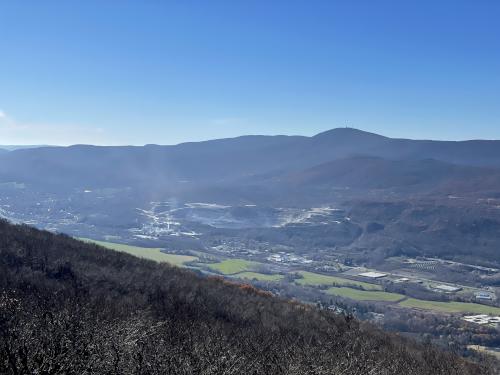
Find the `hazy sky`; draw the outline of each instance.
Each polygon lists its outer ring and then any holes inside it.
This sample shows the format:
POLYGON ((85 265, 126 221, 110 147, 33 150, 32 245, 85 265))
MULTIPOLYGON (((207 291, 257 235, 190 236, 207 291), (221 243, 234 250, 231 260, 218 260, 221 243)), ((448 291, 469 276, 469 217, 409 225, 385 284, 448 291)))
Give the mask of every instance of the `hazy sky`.
POLYGON ((500 0, 362 1, 309 0, 147 1, 100 0, 60 1, 32 1, 0 0, 0 144, 67 144, 78 143, 117 144, 174 143, 247 134, 314 134, 327 129, 346 125, 391 136, 441 139, 500 138, 500 0))

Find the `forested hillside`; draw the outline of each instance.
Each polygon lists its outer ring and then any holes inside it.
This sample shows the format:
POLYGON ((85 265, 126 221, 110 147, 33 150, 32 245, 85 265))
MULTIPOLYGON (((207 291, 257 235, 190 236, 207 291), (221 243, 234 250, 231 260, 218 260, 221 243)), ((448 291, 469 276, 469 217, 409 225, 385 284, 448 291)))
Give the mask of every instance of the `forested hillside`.
POLYGON ((336 315, 294 302, 281 300, 250 286, 233 284, 218 278, 203 278, 189 271, 140 259, 121 253, 99 249, 94 245, 77 241, 63 235, 55 235, 25 226, 14 226, 2 220, 0 229, 0 373, 5 374, 366 374, 486 374, 490 372, 455 356, 384 333, 348 317, 336 315))
POLYGON ((39 191, 56 191, 60 193, 83 188, 93 189, 131 187, 147 195, 163 193, 174 195, 194 194, 208 196, 207 187, 228 188, 244 187, 250 184, 263 185, 271 194, 276 188, 281 194, 286 184, 278 184, 271 189, 268 185, 272 181, 300 182, 307 183, 313 179, 329 186, 352 185, 359 188, 413 186, 418 187, 415 192, 422 192, 423 183, 427 184, 425 191, 445 182, 461 192, 462 187, 453 185, 470 177, 474 178, 476 190, 498 189, 500 157, 500 141, 465 141, 461 142, 394 139, 354 129, 337 128, 311 137, 295 136, 247 136, 166 146, 159 145, 107 147, 86 145, 76 145, 69 147, 46 147, 23 149, 0 153, 0 182, 16 182, 35 187, 39 191), (373 170, 366 175, 360 172, 373 170))

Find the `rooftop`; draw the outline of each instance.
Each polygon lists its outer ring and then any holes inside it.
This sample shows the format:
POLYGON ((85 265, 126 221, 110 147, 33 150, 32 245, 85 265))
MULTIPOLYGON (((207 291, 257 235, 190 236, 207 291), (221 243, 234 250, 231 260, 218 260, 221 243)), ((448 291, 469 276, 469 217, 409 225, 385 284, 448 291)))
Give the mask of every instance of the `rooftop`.
POLYGON ((387 276, 387 274, 386 273, 374 272, 370 272, 372 271, 368 272, 360 273, 359 276, 361 276, 371 278, 381 278, 387 276))
POLYGON ((453 286, 444 284, 441 284, 437 285, 433 285, 432 288, 447 292, 454 292, 459 291, 463 288, 457 286, 453 286))

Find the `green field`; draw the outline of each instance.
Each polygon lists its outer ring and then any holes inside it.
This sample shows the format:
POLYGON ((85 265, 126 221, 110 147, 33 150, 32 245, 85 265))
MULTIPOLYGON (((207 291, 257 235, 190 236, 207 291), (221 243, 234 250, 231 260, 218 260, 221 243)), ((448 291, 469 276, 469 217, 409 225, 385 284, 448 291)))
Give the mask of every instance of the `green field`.
POLYGON ((473 303, 455 302, 444 302, 421 300, 410 298, 398 304, 403 307, 416 308, 438 311, 442 312, 455 313, 470 313, 485 314, 500 315, 500 308, 473 303))
POLYGON ((246 271, 252 271, 256 266, 260 265, 259 263, 242 259, 228 259, 221 262, 209 264, 206 265, 210 270, 218 272, 225 275, 231 275, 239 273, 246 271))
POLYGON ((346 286, 353 285, 369 290, 382 290, 382 287, 379 285, 363 282, 332 276, 330 276, 303 271, 297 272, 303 277, 295 280, 295 283, 305 286, 311 286, 324 285, 328 286, 335 285, 339 285, 346 286))
POLYGON ((117 251, 124 252, 138 257, 156 261, 159 262, 166 262, 178 266, 183 266, 184 264, 199 258, 192 256, 163 253, 161 248, 148 248, 115 243, 95 240, 84 238, 78 238, 83 241, 94 243, 103 247, 117 251))
POLYGON ((265 274, 253 272, 243 272, 235 275, 234 276, 241 279, 247 279, 251 280, 255 279, 259 281, 279 281, 283 279, 283 275, 275 274, 265 274))
POLYGON ((373 301, 396 302, 406 297, 400 294, 384 292, 382 291, 372 291, 360 290, 351 288, 343 287, 333 287, 325 291, 329 294, 361 301, 373 301))

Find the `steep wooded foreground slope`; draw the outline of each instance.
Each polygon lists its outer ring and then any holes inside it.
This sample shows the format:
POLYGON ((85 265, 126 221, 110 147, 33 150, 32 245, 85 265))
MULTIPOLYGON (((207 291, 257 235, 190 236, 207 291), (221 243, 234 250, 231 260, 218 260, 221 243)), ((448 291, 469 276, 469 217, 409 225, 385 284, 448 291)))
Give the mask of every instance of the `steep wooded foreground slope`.
POLYGON ((0 225, 0 374, 288 374, 485 374, 489 372, 454 356, 386 334, 353 320, 299 304, 281 300, 248 286, 230 284, 220 279, 202 278, 188 271, 110 251, 103 251, 94 245, 83 243, 62 235, 55 235, 25 226, 13 226, 1 220, 0 225))

